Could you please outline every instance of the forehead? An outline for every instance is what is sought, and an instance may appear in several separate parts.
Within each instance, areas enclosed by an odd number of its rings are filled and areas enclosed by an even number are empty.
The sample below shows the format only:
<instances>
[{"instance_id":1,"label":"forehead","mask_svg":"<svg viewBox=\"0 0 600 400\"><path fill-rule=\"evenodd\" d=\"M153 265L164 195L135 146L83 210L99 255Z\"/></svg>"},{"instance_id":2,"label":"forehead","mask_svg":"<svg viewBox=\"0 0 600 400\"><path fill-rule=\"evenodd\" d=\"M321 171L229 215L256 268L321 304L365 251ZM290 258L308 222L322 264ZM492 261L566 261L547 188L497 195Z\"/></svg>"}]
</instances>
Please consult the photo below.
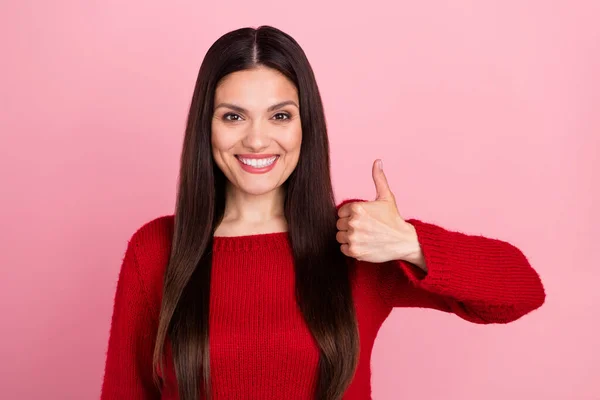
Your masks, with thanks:
<instances>
[{"instance_id":1,"label":"forehead","mask_svg":"<svg viewBox=\"0 0 600 400\"><path fill-rule=\"evenodd\" d=\"M275 103L286 100L294 100L298 101L298 96L296 86L290 80L278 71L267 67L259 67L253 69L234 72L224 77L219 83L215 92L215 103L220 102L231 102L245 106L269 106Z\"/></svg>"}]
</instances>

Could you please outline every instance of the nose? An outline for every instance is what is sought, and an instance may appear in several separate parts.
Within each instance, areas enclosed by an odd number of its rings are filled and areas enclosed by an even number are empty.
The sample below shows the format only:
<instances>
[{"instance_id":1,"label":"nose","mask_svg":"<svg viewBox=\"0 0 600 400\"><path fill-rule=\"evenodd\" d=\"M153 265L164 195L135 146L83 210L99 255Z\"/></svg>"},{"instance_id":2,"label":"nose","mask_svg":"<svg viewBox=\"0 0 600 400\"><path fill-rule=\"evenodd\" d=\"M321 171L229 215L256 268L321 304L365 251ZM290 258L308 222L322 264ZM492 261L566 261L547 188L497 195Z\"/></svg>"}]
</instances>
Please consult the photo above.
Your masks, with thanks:
<instances>
[{"instance_id":1,"label":"nose","mask_svg":"<svg viewBox=\"0 0 600 400\"><path fill-rule=\"evenodd\" d=\"M260 121L256 121L250 125L247 132L242 141L243 146L255 152L259 152L264 149L268 147L270 143L270 138L268 132L268 127L264 126Z\"/></svg>"}]
</instances>

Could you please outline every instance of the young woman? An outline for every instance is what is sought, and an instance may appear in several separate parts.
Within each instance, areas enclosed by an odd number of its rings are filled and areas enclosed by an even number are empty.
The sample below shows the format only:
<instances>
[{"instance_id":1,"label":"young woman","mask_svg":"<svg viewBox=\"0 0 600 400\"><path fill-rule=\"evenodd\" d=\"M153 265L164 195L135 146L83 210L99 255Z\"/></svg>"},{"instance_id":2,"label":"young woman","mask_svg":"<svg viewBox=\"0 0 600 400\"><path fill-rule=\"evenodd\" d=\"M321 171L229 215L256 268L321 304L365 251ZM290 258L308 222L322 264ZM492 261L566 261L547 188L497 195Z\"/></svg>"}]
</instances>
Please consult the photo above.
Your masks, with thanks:
<instances>
[{"instance_id":1,"label":"young woman","mask_svg":"<svg viewBox=\"0 0 600 400\"><path fill-rule=\"evenodd\" d=\"M377 196L375 201L346 200L336 207L331 184L329 149L323 106L313 72L302 49L293 38L273 27L239 29L222 36L210 48L200 68L189 113L183 146L175 214L148 221L130 238L117 285L101 399L113 399L350 399L370 399L370 357L376 334L394 307L424 307L450 312L474 323L509 323L541 306L546 298L542 282L521 251L505 241L455 232L415 219L402 219L378 159L372 167Z\"/></svg>"}]
</instances>

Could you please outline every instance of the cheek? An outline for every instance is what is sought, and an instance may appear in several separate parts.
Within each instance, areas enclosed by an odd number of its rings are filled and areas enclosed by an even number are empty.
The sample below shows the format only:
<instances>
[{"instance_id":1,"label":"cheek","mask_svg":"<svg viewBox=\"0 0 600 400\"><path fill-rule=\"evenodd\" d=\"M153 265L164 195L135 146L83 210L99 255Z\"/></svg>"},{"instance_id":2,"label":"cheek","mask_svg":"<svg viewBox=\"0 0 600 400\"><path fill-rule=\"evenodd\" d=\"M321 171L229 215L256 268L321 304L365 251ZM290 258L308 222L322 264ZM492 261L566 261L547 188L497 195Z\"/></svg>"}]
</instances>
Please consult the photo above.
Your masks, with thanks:
<instances>
[{"instance_id":1,"label":"cheek","mask_svg":"<svg viewBox=\"0 0 600 400\"><path fill-rule=\"evenodd\" d=\"M235 135L232 135L225 130L213 127L211 134L211 143L213 154L215 156L219 153L228 151L235 143L233 139Z\"/></svg>"},{"instance_id":2,"label":"cheek","mask_svg":"<svg viewBox=\"0 0 600 400\"><path fill-rule=\"evenodd\" d=\"M224 172L226 171L225 161L222 155L228 148L227 135L224 135L222 131L213 128L211 134L211 143L212 153L214 161L220 169Z\"/></svg>"},{"instance_id":3,"label":"cheek","mask_svg":"<svg viewBox=\"0 0 600 400\"><path fill-rule=\"evenodd\" d=\"M285 136L285 140L281 143L282 147L289 153L299 153L301 145L302 139L302 131L299 125L292 130Z\"/></svg>"},{"instance_id":4,"label":"cheek","mask_svg":"<svg viewBox=\"0 0 600 400\"><path fill-rule=\"evenodd\" d=\"M285 164L286 173L289 174L295 169L298 163L299 159L302 140L302 132L301 127L298 127L285 136L285 140L279 142L280 146L284 149L286 153Z\"/></svg>"}]
</instances>

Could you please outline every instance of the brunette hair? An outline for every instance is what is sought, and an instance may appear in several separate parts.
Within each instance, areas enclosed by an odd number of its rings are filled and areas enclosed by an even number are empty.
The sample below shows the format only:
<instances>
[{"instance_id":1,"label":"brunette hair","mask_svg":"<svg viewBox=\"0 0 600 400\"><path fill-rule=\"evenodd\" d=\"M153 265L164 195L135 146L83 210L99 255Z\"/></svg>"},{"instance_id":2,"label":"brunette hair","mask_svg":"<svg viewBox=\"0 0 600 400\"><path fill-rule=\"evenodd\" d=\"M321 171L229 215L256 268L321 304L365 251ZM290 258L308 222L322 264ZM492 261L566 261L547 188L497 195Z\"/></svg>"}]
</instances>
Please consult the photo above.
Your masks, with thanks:
<instances>
[{"instance_id":1,"label":"brunette hair","mask_svg":"<svg viewBox=\"0 0 600 400\"><path fill-rule=\"evenodd\" d=\"M297 166L285 183L286 194L284 208L295 265L296 299L305 321L319 348L318 374L314 398L318 400L339 400L351 382L357 366L359 354L359 340L356 316L350 285L350 268L336 241L336 208L330 174L329 146L323 105L313 71L302 48L291 36L273 27L263 26L257 28L242 28L223 35L209 49L200 67L189 111L181 156L171 252L164 279L164 287L153 360L154 382L160 387L157 369L163 370L165 340L170 340L180 399L198 400L201 393L209 400L211 395L208 326L213 234L222 219L225 207L225 190L226 178L214 162L211 149L211 121L214 110L214 97L217 84L230 73L262 66L277 70L294 83L298 91L302 132L301 150Z\"/></svg>"}]
</instances>

